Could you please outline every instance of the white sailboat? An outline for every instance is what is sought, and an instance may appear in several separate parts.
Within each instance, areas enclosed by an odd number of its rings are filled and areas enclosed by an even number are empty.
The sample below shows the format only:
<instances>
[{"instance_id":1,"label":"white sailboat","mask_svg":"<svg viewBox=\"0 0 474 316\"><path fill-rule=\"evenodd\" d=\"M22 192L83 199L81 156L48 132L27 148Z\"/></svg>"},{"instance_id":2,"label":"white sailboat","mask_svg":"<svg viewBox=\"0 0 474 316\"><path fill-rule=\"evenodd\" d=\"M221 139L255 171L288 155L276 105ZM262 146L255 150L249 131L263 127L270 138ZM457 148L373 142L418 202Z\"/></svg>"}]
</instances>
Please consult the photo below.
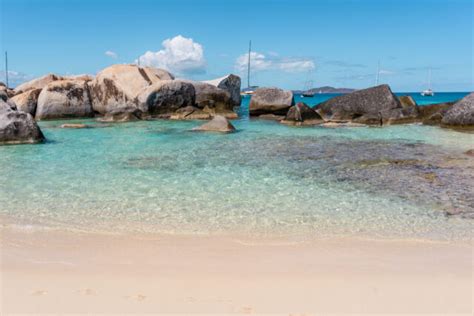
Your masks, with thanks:
<instances>
[{"instance_id":1,"label":"white sailboat","mask_svg":"<svg viewBox=\"0 0 474 316\"><path fill-rule=\"evenodd\" d=\"M308 80L306 80L304 85L303 92L302 91L301 97L312 97L316 94L314 92L310 91L313 88L314 82L312 79L313 75L313 71L309 69L308 73L307 78L308 76Z\"/></svg>"},{"instance_id":2,"label":"white sailboat","mask_svg":"<svg viewBox=\"0 0 474 316\"><path fill-rule=\"evenodd\" d=\"M429 72L428 89L422 91L421 94L423 96L434 96L434 93L431 87L431 69L430 67Z\"/></svg>"},{"instance_id":3,"label":"white sailboat","mask_svg":"<svg viewBox=\"0 0 474 316\"><path fill-rule=\"evenodd\" d=\"M251 57L251 41L249 41L248 61L247 74L247 88L243 89L241 92L241 96L246 97L244 96L249 96L253 95L255 90L258 87L254 86L250 86L250 73L251 67L250 69Z\"/></svg>"}]
</instances>

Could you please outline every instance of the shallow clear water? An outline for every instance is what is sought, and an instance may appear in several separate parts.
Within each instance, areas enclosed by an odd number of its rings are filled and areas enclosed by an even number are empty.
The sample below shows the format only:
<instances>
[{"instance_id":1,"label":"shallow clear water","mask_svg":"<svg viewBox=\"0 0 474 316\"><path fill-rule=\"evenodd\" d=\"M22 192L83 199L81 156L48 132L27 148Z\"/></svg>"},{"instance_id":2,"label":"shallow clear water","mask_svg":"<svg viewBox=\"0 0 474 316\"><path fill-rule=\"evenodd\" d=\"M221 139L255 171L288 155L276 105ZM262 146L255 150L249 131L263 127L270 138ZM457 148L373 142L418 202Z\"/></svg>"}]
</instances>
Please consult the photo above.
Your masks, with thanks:
<instances>
[{"instance_id":1,"label":"shallow clear water","mask_svg":"<svg viewBox=\"0 0 474 316\"><path fill-rule=\"evenodd\" d=\"M88 231L192 234L239 234L249 236L291 236L295 238L313 238L339 236L434 239L439 240L466 239L471 237L472 219L465 216L446 216L446 210L454 209L469 215L474 209L472 182L472 159L462 153L472 147L474 135L434 127L411 125L382 128L297 128L260 120L249 120L244 105L241 110L244 117L233 122L239 132L227 135L190 132L192 128L202 123L197 121L146 121L105 125L89 120L82 120L96 128L74 130L59 128L61 121L40 122L48 142L40 145L0 146L0 217L19 226L50 227Z\"/></svg>"}]
</instances>

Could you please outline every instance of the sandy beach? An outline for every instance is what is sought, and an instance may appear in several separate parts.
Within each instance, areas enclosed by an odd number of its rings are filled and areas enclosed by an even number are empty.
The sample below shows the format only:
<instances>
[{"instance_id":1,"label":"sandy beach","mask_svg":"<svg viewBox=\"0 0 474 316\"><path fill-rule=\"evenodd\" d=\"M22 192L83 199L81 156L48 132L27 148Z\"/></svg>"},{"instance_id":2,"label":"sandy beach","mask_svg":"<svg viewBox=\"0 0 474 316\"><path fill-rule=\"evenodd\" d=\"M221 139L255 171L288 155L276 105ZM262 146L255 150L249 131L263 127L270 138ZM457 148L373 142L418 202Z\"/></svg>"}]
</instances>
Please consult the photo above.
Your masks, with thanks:
<instances>
[{"instance_id":1,"label":"sandy beach","mask_svg":"<svg viewBox=\"0 0 474 316\"><path fill-rule=\"evenodd\" d=\"M201 237L137 235L102 235L48 231L20 231L7 227L2 230L2 305L1 314L61 314L88 313L102 314L131 313L268 314L300 315L360 313L391 314L452 314L471 315L473 298L472 259L472 245L468 243L438 243L418 241L383 241L336 239L294 243L288 240L247 240L236 237Z\"/></svg>"}]
</instances>

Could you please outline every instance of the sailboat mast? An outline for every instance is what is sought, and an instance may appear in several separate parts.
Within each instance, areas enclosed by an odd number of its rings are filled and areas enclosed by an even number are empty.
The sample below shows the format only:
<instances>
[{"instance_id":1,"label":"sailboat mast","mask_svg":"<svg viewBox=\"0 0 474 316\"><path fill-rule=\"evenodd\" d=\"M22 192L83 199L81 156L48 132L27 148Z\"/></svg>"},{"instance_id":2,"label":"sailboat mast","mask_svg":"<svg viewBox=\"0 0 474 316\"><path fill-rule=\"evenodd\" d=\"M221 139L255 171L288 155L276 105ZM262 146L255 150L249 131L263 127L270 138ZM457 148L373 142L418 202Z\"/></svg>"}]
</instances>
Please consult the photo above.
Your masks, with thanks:
<instances>
[{"instance_id":1,"label":"sailboat mast","mask_svg":"<svg viewBox=\"0 0 474 316\"><path fill-rule=\"evenodd\" d=\"M6 50L5 53L5 70L6 84L7 89L9 86L8 69L8 54Z\"/></svg>"},{"instance_id":2,"label":"sailboat mast","mask_svg":"<svg viewBox=\"0 0 474 316\"><path fill-rule=\"evenodd\" d=\"M431 84L431 74L432 76L431 72L431 68L429 68L429 76L428 81L429 89L431 90L432 89Z\"/></svg>"},{"instance_id":3,"label":"sailboat mast","mask_svg":"<svg viewBox=\"0 0 474 316\"><path fill-rule=\"evenodd\" d=\"M251 39L249 42L248 62L248 72L247 76L248 88L250 88L250 69L251 53Z\"/></svg>"},{"instance_id":4,"label":"sailboat mast","mask_svg":"<svg viewBox=\"0 0 474 316\"><path fill-rule=\"evenodd\" d=\"M379 85L380 69L380 61L378 61L378 63L376 75L376 80L375 85L377 86Z\"/></svg>"}]
</instances>

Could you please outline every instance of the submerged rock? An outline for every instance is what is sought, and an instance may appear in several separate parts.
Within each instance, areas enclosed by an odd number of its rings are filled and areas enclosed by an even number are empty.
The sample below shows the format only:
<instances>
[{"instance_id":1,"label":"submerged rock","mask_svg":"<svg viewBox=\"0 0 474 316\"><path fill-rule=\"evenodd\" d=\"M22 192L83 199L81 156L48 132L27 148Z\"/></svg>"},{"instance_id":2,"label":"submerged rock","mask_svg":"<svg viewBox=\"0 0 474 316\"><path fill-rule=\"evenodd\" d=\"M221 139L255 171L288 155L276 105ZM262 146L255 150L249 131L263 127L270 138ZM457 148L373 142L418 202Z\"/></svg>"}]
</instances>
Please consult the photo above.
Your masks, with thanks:
<instances>
[{"instance_id":1,"label":"submerged rock","mask_svg":"<svg viewBox=\"0 0 474 316\"><path fill-rule=\"evenodd\" d=\"M89 127L85 124L77 123L69 123L67 124L63 124L59 127L63 128L76 129L82 129L87 128Z\"/></svg>"},{"instance_id":2,"label":"submerged rock","mask_svg":"<svg viewBox=\"0 0 474 316\"><path fill-rule=\"evenodd\" d=\"M138 109L131 107L127 108L121 108L113 110L108 112L103 116L97 119L100 122L125 122L136 121L141 120L147 118L147 114L143 112Z\"/></svg>"},{"instance_id":3,"label":"submerged rock","mask_svg":"<svg viewBox=\"0 0 474 316\"><path fill-rule=\"evenodd\" d=\"M213 132L230 133L235 131L235 127L223 116L215 116L213 119L208 122L207 122L200 126L193 129L195 131L208 131Z\"/></svg>"},{"instance_id":4,"label":"submerged rock","mask_svg":"<svg viewBox=\"0 0 474 316\"><path fill-rule=\"evenodd\" d=\"M193 106L195 103L195 90L193 85L189 82L178 80L162 80L144 89L139 96L139 102L145 104L150 114L155 115L172 114L177 110L184 107Z\"/></svg>"},{"instance_id":5,"label":"submerged rock","mask_svg":"<svg viewBox=\"0 0 474 316\"><path fill-rule=\"evenodd\" d=\"M164 79L168 80L174 76L163 70L147 67L142 68L135 65L114 65L104 69L98 73L94 80L88 82L92 103L93 110L101 114L104 114L109 112L127 108L134 108L144 112L148 111L145 103L140 103L137 96L147 87Z\"/></svg>"},{"instance_id":6,"label":"submerged rock","mask_svg":"<svg viewBox=\"0 0 474 316\"><path fill-rule=\"evenodd\" d=\"M241 81L240 77L233 74L228 75L217 79L206 81L203 83L208 83L221 89L228 92L230 95L233 106L240 106L241 102L241 97L240 93L241 87Z\"/></svg>"},{"instance_id":7,"label":"submerged rock","mask_svg":"<svg viewBox=\"0 0 474 316\"><path fill-rule=\"evenodd\" d=\"M175 113L170 116L170 119L175 120L207 120L212 118L212 115L200 109L193 106L189 106L182 108L178 109Z\"/></svg>"},{"instance_id":8,"label":"submerged rock","mask_svg":"<svg viewBox=\"0 0 474 316\"><path fill-rule=\"evenodd\" d=\"M27 91L31 89L43 89L45 86L54 81L61 80L64 78L60 76L53 74L47 74L47 75L37 78L27 82L20 85L15 88L15 93L19 93Z\"/></svg>"},{"instance_id":9,"label":"submerged rock","mask_svg":"<svg viewBox=\"0 0 474 316\"><path fill-rule=\"evenodd\" d=\"M37 120L46 119L90 117L93 116L92 106L86 81L82 80L58 80L50 83L44 87L38 97L36 112L35 117Z\"/></svg>"},{"instance_id":10,"label":"submerged rock","mask_svg":"<svg viewBox=\"0 0 474 316\"><path fill-rule=\"evenodd\" d=\"M12 109L11 106L2 100L0 100L0 144L13 144L36 143L44 141L44 136L31 114L25 112Z\"/></svg>"},{"instance_id":11,"label":"submerged rock","mask_svg":"<svg viewBox=\"0 0 474 316\"><path fill-rule=\"evenodd\" d=\"M321 124L325 122L320 115L313 109L304 103L300 102L290 108L285 118L280 122L288 125L310 125Z\"/></svg>"},{"instance_id":12,"label":"submerged rock","mask_svg":"<svg viewBox=\"0 0 474 316\"><path fill-rule=\"evenodd\" d=\"M441 122L443 126L462 127L474 127L474 93L470 93L470 94L454 104L450 109L448 109L443 117Z\"/></svg>"},{"instance_id":13,"label":"submerged rock","mask_svg":"<svg viewBox=\"0 0 474 316\"><path fill-rule=\"evenodd\" d=\"M35 116L37 105L38 98L41 91L41 89L31 89L16 95L10 99L14 102L17 107L18 110L26 112L32 115L33 116Z\"/></svg>"},{"instance_id":14,"label":"submerged rock","mask_svg":"<svg viewBox=\"0 0 474 316\"><path fill-rule=\"evenodd\" d=\"M327 121L345 122L352 121L359 123L372 124L379 125L392 119L403 116L401 103L393 93L388 85L381 85L374 87L356 91L348 94L335 97L318 105L315 110ZM395 111L392 110L399 109Z\"/></svg>"},{"instance_id":15,"label":"submerged rock","mask_svg":"<svg viewBox=\"0 0 474 316\"><path fill-rule=\"evenodd\" d=\"M293 93L290 91L277 88L258 88L254 93L251 98L249 108L249 112L251 116L258 116L264 114L286 115L290 107L294 105L294 100Z\"/></svg>"}]
</instances>

